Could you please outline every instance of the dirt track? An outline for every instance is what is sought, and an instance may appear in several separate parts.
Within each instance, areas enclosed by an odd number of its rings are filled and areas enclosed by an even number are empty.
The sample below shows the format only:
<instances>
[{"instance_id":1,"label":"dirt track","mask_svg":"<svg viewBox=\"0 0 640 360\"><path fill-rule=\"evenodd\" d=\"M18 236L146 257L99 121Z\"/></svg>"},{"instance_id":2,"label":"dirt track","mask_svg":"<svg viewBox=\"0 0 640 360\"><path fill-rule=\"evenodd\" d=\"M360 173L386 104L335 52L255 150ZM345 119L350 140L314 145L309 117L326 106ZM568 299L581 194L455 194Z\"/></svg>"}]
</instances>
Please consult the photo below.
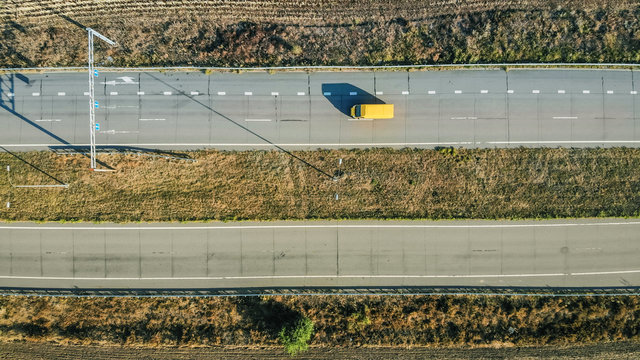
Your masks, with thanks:
<instances>
[{"instance_id":1,"label":"dirt track","mask_svg":"<svg viewBox=\"0 0 640 360\"><path fill-rule=\"evenodd\" d=\"M632 343L609 343L609 344L569 347L539 347L494 349L488 348L466 349L408 349L374 348L332 349L313 348L308 352L298 357L300 359L321 359L328 358L357 360L364 359L378 360L385 359L447 359L451 358L462 359L539 359L640 359L640 344ZM0 359L14 360L47 359L76 359L80 358L95 359L249 359L283 359L288 358L280 348L258 349L226 348L137 348L78 346L62 346L32 343L3 343L0 347Z\"/></svg>"}]
</instances>

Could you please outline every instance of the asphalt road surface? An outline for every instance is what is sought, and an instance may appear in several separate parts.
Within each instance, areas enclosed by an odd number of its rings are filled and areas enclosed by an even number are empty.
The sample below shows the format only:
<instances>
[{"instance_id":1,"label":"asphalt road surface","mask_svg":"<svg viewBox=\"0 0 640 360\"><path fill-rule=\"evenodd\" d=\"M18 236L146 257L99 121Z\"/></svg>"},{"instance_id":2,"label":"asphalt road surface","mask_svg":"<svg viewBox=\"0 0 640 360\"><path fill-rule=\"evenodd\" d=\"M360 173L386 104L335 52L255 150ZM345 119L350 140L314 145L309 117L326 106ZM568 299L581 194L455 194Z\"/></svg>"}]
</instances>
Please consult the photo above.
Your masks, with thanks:
<instances>
[{"instance_id":1,"label":"asphalt road surface","mask_svg":"<svg viewBox=\"0 0 640 360\"><path fill-rule=\"evenodd\" d=\"M223 149L268 149L277 144L292 149L374 147L416 147L431 148L439 146L482 147L555 146L575 147L640 146L640 77L629 70L465 70L459 71L324 72L233 73L169 72L102 72L96 80L98 145L166 149L218 148ZM0 74L0 146L21 150L88 145L89 139L88 112L88 75L84 73ZM354 121L347 115L350 107L359 103L391 103L395 105L395 119Z\"/></svg>"},{"instance_id":2,"label":"asphalt road surface","mask_svg":"<svg viewBox=\"0 0 640 360\"><path fill-rule=\"evenodd\" d=\"M0 287L76 288L236 288L269 287L502 286L542 286L561 287L640 286L640 221L612 219L565 221L513 221L509 222L481 221L375 221L165 224L114 225L110 224L48 224L14 223L0 225Z\"/></svg>"}]
</instances>

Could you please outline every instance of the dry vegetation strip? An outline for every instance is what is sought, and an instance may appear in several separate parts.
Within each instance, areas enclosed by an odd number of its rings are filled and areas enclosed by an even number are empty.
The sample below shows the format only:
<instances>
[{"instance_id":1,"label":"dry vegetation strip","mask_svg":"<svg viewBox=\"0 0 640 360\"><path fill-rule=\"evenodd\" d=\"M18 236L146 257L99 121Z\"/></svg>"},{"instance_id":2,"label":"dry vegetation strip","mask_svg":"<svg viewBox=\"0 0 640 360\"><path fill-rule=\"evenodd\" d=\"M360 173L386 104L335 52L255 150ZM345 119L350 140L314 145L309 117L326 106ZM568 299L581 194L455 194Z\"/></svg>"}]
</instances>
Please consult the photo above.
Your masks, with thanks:
<instances>
[{"instance_id":1,"label":"dry vegetation strip","mask_svg":"<svg viewBox=\"0 0 640 360\"><path fill-rule=\"evenodd\" d=\"M0 9L0 67L49 66L84 66L86 61L86 33L77 25L94 27L118 42L120 47L107 49L97 42L96 60L103 61L108 55L114 60L107 65L128 66L161 65L243 66L423 64L483 62L640 62L640 3L629 0L551 0L475 0L460 1L446 0L405 0L401 1L373 0L339 1L310 0L202 1L80 0L70 1L11 1Z\"/></svg>"},{"instance_id":2,"label":"dry vegetation strip","mask_svg":"<svg viewBox=\"0 0 640 360\"><path fill-rule=\"evenodd\" d=\"M339 179L333 181L285 153L272 151L227 152L205 151L180 154L198 161L171 160L143 155L100 155L99 159L117 171L112 173L93 173L88 170L88 159L81 155L65 155L48 152L0 153L0 203L0 219L11 220L161 221L262 219L424 218L429 219L474 218L483 219L520 218L593 217L599 216L636 217L640 214L640 149L617 148L605 149L483 149L471 150L446 148L441 150L391 149L316 151L299 151L296 155ZM9 179L13 185L56 184L51 176L69 184L69 189L30 189L10 187ZM10 178L4 168L11 165ZM6 201L12 202L8 210L4 205Z\"/></svg>"},{"instance_id":3,"label":"dry vegetation strip","mask_svg":"<svg viewBox=\"0 0 640 360\"><path fill-rule=\"evenodd\" d=\"M455 296L321 296L222 298L64 298L0 296L0 341L22 340L69 344L217 346L278 346L277 335L282 326L301 316L310 318L316 324L310 345L328 347L379 346L500 346L559 345L616 341L640 341L640 297L563 297Z\"/></svg>"}]
</instances>

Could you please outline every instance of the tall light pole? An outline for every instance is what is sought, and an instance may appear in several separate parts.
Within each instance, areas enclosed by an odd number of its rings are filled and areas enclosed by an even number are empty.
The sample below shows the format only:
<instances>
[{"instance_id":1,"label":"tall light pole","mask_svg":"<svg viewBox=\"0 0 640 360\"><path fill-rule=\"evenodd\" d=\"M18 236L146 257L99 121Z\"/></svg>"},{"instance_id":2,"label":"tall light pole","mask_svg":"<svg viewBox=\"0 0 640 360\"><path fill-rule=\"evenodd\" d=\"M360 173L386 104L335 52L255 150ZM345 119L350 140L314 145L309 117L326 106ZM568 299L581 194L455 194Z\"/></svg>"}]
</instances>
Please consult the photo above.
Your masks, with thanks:
<instances>
[{"instance_id":1,"label":"tall light pole","mask_svg":"<svg viewBox=\"0 0 640 360\"><path fill-rule=\"evenodd\" d=\"M93 46L93 40L95 36L101 39L110 45L115 47L116 43L91 28L85 28L88 32L88 57L89 79L90 113L90 155L91 169L95 171L96 169L96 160L95 133L96 129L95 114L95 110L98 106L98 102L95 101L94 94L94 77L98 76L97 70L94 69Z\"/></svg>"}]
</instances>

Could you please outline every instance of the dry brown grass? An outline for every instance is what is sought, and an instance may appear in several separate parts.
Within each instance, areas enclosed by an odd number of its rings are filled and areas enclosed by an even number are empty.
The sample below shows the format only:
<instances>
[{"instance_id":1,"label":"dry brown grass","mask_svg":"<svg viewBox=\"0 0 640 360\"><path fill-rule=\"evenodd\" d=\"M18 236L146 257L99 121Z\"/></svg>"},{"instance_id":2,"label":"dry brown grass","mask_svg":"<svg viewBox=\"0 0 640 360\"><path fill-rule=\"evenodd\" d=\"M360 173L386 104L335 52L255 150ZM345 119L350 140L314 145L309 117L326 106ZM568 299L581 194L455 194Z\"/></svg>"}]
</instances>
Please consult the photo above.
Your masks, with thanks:
<instances>
[{"instance_id":1,"label":"dry brown grass","mask_svg":"<svg viewBox=\"0 0 640 360\"><path fill-rule=\"evenodd\" d=\"M11 201L11 208L0 207L0 218L9 220L164 221L262 219L422 218L433 219L466 218L532 218L626 216L640 216L640 149L522 149L391 150L387 149L295 152L298 156L331 175L342 175L335 182L282 152L229 152L207 151L185 153L197 162L129 155L100 155L99 159L117 170L113 173L93 173L88 171L88 160L85 156L34 152L16 154L28 162L71 186L67 189L20 189L10 187L4 165L10 164L12 184L55 184L54 180L7 153L0 153L0 202ZM344 164L337 168L340 157Z\"/></svg>"},{"instance_id":2,"label":"dry brown grass","mask_svg":"<svg viewBox=\"0 0 640 360\"><path fill-rule=\"evenodd\" d=\"M640 297L562 297L456 296L320 296L224 298L63 298L0 296L0 341L16 340L43 341L66 344L93 344L209 346L277 346L277 333L284 322L293 317L307 315L315 324L315 331L311 346L341 347L358 346L483 346L502 347L534 345L562 345L617 341L640 341Z\"/></svg>"},{"instance_id":3,"label":"dry brown grass","mask_svg":"<svg viewBox=\"0 0 640 360\"><path fill-rule=\"evenodd\" d=\"M84 66L86 61L86 34L77 24L94 27L118 42L120 47L107 49L97 42L96 60L102 62L110 55L114 62L104 64L126 66L165 65L244 66L424 64L482 62L640 62L640 4L631 0L557 0L553 1L479 0L407 0L399 1L377 0L342 1L338 0L263 0L249 1L195 0L167 1L113 0L33 1L11 1L0 9L0 26L3 40L0 44L0 67L49 66Z\"/></svg>"}]
</instances>

